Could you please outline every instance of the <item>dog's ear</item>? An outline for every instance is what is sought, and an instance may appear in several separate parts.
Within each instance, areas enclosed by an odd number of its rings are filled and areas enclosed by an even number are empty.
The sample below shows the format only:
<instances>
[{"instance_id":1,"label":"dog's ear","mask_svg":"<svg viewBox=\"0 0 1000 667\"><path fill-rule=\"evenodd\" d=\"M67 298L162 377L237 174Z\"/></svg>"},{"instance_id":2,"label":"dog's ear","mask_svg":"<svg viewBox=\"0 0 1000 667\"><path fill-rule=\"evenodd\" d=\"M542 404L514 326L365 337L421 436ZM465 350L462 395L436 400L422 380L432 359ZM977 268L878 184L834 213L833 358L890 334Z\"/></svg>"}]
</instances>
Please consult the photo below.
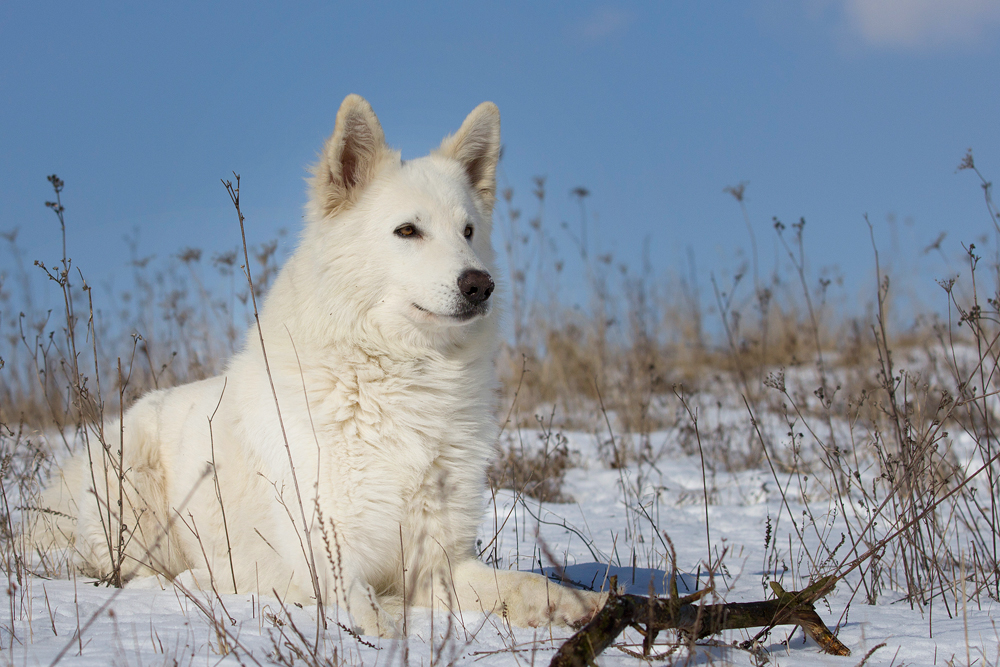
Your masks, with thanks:
<instances>
[{"instance_id":1,"label":"dog's ear","mask_svg":"<svg viewBox=\"0 0 1000 667\"><path fill-rule=\"evenodd\" d=\"M355 201L362 191L372 180L384 162L397 156L386 144L383 130L369 103L362 97L351 93L342 103L337 115L334 133L326 143L319 162L313 169L312 185L314 204L323 217L332 215Z\"/></svg>"},{"instance_id":2,"label":"dog's ear","mask_svg":"<svg viewBox=\"0 0 1000 667\"><path fill-rule=\"evenodd\" d=\"M483 102L470 113L456 133L444 139L437 152L442 155L455 159L461 164L469 178L471 185L485 204L488 210L492 210L495 199L496 187L496 168L500 155L500 119L498 107L491 102Z\"/></svg>"}]
</instances>

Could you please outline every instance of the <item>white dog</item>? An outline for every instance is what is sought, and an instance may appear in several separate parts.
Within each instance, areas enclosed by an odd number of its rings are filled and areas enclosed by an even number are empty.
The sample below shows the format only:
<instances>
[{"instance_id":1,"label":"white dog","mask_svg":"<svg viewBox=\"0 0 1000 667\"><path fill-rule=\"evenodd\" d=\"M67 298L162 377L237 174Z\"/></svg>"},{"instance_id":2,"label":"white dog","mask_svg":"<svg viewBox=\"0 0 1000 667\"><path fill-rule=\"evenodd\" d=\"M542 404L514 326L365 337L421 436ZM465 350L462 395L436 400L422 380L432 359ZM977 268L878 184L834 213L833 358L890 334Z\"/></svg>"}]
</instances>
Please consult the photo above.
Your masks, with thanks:
<instances>
[{"instance_id":1,"label":"white dog","mask_svg":"<svg viewBox=\"0 0 1000 667\"><path fill-rule=\"evenodd\" d=\"M72 459L47 497L52 507L76 520L59 519L48 535L73 544L77 565L87 573L106 577L119 559L123 578L159 574L223 592L255 590L291 601L341 605L365 634L395 635L403 604L502 614L514 625L576 624L588 619L603 602L603 595L558 587L535 573L494 570L477 560L474 545L483 506L486 470L498 432L493 358L499 335L493 293L494 254L490 239L500 141L499 112L493 103L483 103L429 156L405 162L385 142L381 126L366 100L352 94L345 98L312 179L306 226L299 246L280 273L244 346L222 376L146 395L125 414L120 444L118 423L106 428L105 447L94 439L89 452ZM124 479L119 506L118 445L122 444Z\"/></svg>"}]
</instances>

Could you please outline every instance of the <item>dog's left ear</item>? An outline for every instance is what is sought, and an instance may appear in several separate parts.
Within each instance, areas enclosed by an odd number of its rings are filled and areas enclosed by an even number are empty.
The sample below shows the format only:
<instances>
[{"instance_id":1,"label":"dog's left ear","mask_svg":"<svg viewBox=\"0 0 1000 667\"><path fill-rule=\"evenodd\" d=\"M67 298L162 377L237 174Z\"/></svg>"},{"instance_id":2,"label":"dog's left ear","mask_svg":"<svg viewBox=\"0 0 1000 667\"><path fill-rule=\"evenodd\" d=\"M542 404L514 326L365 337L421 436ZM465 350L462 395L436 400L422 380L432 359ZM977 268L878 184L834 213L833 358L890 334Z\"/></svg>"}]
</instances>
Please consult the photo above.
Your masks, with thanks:
<instances>
[{"instance_id":1,"label":"dog's left ear","mask_svg":"<svg viewBox=\"0 0 1000 667\"><path fill-rule=\"evenodd\" d=\"M456 160L460 163L468 176L472 186L489 211L492 209L495 200L496 186L496 168L500 155L500 119L498 107L491 102L483 102L470 113L456 133L444 139L436 153Z\"/></svg>"}]
</instances>

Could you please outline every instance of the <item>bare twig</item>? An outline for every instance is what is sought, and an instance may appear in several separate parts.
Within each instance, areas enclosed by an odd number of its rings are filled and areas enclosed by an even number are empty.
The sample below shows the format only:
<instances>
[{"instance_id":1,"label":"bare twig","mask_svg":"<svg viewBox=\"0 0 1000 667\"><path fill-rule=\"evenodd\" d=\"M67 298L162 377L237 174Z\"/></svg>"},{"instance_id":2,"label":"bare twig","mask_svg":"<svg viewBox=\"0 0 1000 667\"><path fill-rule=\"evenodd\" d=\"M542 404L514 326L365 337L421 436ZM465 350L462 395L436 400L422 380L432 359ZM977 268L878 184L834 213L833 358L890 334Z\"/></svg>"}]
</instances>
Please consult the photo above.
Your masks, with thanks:
<instances>
[{"instance_id":1,"label":"bare twig","mask_svg":"<svg viewBox=\"0 0 1000 667\"><path fill-rule=\"evenodd\" d=\"M695 638L703 638L726 630L765 626L798 625L827 653L835 655L850 655L850 650L833 635L815 611L813 603L828 594L837 582L837 577L829 576L818 580L802 591L786 593L776 581L770 585L778 597L767 601L707 605L697 604L707 591L703 590L679 599L650 598L633 595L617 595L610 598L602 610L584 627L562 645L550 663L550 667L588 667L628 626L645 626L646 633L677 629Z\"/></svg>"}]
</instances>

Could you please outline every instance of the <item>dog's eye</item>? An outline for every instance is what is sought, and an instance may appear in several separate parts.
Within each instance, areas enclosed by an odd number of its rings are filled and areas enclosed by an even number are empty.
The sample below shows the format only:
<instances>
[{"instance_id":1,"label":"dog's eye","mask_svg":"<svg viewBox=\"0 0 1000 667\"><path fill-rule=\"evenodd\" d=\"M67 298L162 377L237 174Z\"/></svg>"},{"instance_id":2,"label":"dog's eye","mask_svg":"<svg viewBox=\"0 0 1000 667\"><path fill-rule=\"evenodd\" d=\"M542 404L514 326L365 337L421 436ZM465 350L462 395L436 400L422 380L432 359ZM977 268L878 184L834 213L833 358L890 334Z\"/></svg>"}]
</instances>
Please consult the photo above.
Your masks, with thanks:
<instances>
[{"instance_id":1,"label":"dog's eye","mask_svg":"<svg viewBox=\"0 0 1000 667\"><path fill-rule=\"evenodd\" d=\"M411 223L407 223L397 228L394 233L398 236L404 238L420 237L419 230Z\"/></svg>"},{"instance_id":2,"label":"dog's eye","mask_svg":"<svg viewBox=\"0 0 1000 667\"><path fill-rule=\"evenodd\" d=\"M474 231L472 225L467 225L464 230L463 234L465 239L470 240L472 239Z\"/></svg>"}]
</instances>

